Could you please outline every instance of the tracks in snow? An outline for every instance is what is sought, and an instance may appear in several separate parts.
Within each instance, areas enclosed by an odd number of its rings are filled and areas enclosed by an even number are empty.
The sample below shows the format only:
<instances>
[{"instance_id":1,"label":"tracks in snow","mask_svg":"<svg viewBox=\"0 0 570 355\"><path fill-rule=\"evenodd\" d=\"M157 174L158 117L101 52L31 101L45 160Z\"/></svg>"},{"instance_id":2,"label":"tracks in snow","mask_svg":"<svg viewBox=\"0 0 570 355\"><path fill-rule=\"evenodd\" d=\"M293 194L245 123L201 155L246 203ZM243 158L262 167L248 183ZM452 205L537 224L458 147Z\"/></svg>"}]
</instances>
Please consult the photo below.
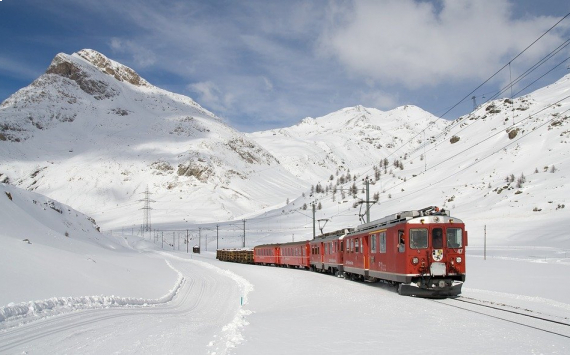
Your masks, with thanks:
<instances>
[{"instance_id":1,"label":"tracks in snow","mask_svg":"<svg viewBox=\"0 0 570 355\"><path fill-rule=\"evenodd\" d=\"M570 318L548 315L540 312L507 305L503 303L479 300L462 296L454 298L450 298L442 300L434 300L434 302L474 313L526 327L558 336L570 339Z\"/></svg>"}]
</instances>

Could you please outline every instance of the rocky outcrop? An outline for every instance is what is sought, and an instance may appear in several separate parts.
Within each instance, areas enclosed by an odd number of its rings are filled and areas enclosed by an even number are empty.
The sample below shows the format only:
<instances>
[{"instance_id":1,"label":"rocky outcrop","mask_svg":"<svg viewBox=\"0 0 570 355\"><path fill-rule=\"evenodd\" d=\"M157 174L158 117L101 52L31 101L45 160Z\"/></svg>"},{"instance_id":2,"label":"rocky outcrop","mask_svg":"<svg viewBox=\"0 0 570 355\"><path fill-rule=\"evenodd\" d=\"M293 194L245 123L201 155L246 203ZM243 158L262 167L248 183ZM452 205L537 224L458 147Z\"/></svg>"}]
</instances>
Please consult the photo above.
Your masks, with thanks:
<instances>
[{"instance_id":1,"label":"rocky outcrop","mask_svg":"<svg viewBox=\"0 0 570 355\"><path fill-rule=\"evenodd\" d=\"M96 51L89 49L83 49L76 53L79 56L95 66L104 73L114 77L116 80L129 83L136 86L151 86L146 80L142 78L132 69L126 66L113 61L102 54Z\"/></svg>"},{"instance_id":2,"label":"rocky outcrop","mask_svg":"<svg viewBox=\"0 0 570 355\"><path fill-rule=\"evenodd\" d=\"M102 81L91 79L88 73L76 64L68 60L64 54L58 54L53 60L46 72L46 74L55 74L69 79L77 83L80 88L85 92L99 100L112 97L117 94L114 89L110 88L108 84Z\"/></svg>"}]
</instances>

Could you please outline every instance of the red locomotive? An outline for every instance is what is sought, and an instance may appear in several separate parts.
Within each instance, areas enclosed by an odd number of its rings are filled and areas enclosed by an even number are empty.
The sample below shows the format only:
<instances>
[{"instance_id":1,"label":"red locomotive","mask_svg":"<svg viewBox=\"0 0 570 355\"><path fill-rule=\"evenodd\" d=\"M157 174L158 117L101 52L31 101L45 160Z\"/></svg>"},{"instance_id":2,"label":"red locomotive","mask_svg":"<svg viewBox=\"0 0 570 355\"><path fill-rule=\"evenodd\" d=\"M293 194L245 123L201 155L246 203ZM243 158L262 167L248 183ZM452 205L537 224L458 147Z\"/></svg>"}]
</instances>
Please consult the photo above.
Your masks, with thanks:
<instances>
[{"instance_id":1,"label":"red locomotive","mask_svg":"<svg viewBox=\"0 0 570 355\"><path fill-rule=\"evenodd\" d=\"M355 231L344 238L345 243L343 259L345 277L356 278L368 281L384 280L398 285L398 294L428 297L444 297L459 295L466 274L464 249L467 245L467 234L464 223L459 219L450 217L449 213L436 207L429 207L421 210L401 212L360 226Z\"/></svg>"},{"instance_id":2,"label":"red locomotive","mask_svg":"<svg viewBox=\"0 0 570 355\"><path fill-rule=\"evenodd\" d=\"M432 206L424 209L401 212L360 226L355 229L348 229L322 235L310 241L256 246L253 252L254 264L271 264L279 266L295 267L341 275L348 279L371 282L382 281L398 285L398 294L425 297L447 297L459 295L466 275L465 252L468 238L464 223L459 219L450 217L449 212Z\"/></svg>"}]
</instances>

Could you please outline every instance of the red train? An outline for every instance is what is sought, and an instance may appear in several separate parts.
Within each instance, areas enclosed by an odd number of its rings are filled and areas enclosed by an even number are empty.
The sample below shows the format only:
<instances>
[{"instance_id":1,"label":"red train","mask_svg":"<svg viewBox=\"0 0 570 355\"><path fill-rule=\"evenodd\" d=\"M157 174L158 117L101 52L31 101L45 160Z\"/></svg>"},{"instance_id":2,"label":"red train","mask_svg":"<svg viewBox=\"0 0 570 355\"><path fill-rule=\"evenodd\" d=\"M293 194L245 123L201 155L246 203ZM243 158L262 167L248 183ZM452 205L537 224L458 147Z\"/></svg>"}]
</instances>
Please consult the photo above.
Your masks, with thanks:
<instances>
[{"instance_id":1,"label":"red train","mask_svg":"<svg viewBox=\"0 0 570 355\"><path fill-rule=\"evenodd\" d=\"M424 209L402 212L350 229L325 234L308 241L255 246L253 258L255 264L284 266L301 268L343 276L348 279L375 282L380 280L398 285L398 294L425 297L447 297L459 295L466 275L465 250L468 240L464 223L459 219L450 216L449 212L432 206Z\"/></svg>"}]
</instances>

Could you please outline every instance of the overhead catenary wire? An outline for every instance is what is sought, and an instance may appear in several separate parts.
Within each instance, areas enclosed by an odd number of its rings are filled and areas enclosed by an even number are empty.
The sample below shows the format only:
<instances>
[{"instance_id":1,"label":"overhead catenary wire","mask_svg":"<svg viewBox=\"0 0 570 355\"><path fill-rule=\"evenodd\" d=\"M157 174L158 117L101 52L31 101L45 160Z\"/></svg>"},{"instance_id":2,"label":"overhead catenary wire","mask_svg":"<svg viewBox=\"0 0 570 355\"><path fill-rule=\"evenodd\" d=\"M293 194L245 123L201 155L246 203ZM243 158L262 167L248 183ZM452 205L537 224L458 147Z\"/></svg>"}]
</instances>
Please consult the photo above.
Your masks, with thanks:
<instances>
[{"instance_id":1,"label":"overhead catenary wire","mask_svg":"<svg viewBox=\"0 0 570 355\"><path fill-rule=\"evenodd\" d=\"M480 88L491 80L514 61L518 58L553 29L570 15L569 12L545 32L514 57L506 64L464 97L461 99L438 118L442 118L467 99ZM542 59L513 81L513 80L501 91L494 95L498 95L505 90L512 89L513 85L519 82L564 48L570 44L570 40L567 40L548 55ZM425 134L425 132L435 121L433 120L421 131L409 140L401 144L399 148L391 152L386 158L388 158L395 154L421 134ZM263 217L255 217L248 220L252 223L262 223L261 221L265 219L272 219L276 217L273 215L267 215ZM332 218L336 216L344 215L346 211L350 210L350 206L343 211L329 217ZM428 171L442 164L441 162L433 166L424 170L424 172L418 175L424 174ZM387 192L404 183L405 182L403 182L387 188ZM344 186L351 184L356 184L356 182L351 181L341 185ZM469 148L469 149L489 139L488 137L486 139L477 143ZM458 173L457 171L442 180L445 180ZM359 175L364 175L372 170L371 168ZM515 141L517 141L531 133L527 133ZM488 158L493 154L479 160L476 163ZM569 59L567 58L557 66L557 67ZM327 200L333 197L327 197L321 200ZM223 226L225 222L216 222ZM514 95L517 95L525 89L519 91ZM533 116L544 110L544 109L535 113ZM447 131L453 127L453 123L447 130ZM466 169L475 164L473 164L461 170ZM428 152L436 146L437 144L431 148ZM237 222L227 221L230 223L235 223ZM456 154L449 159L456 157ZM505 148L503 146L499 151ZM527 89L530 85L524 88ZM410 196L407 194L403 196ZM513 143L512 141L509 145Z\"/></svg>"},{"instance_id":2,"label":"overhead catenary wire","mask_svg":"<svg viewBox=\"0 0 570 355\"><path fill-rule=\"evenodd\" d=\"M475 88L447 110L444 113L428 123L425 128L418 133L387 156L388 158L397 152L415 139L434 123L438 119L442 118L475 93L479 89L490 81L514 61L518 58L563 21L570 15L570 11L530 44L507 63ZM542 63L553 56L549 55L554 52L557 53L568 45L569 40L567 40L544 58L539 61L540 65L535 64L531 68L530 72L536 70ZM446 128L448 129L453 128L453 123L451 126ZM493 98L497 97L499 95L495 94ZM493 99L490 99L485 102L491 101ZM525 72L525 76L529 74ZM503 91L510 87L508 86Z\"/></svg>"}]
</instances>

